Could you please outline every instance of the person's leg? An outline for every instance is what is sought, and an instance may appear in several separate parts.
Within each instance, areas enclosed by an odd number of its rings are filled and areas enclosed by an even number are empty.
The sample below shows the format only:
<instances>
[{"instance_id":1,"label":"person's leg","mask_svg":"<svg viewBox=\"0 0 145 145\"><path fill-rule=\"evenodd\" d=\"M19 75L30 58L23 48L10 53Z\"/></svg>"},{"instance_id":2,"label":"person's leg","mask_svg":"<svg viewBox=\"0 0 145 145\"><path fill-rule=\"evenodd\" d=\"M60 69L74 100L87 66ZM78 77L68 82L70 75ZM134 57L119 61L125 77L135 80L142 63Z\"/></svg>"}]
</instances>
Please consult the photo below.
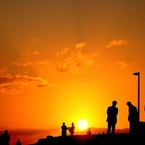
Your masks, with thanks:
<instances>
[{"instance_id":1,"label":"person's leg","mask_svg":"<svg viewBox=\"0 0 145 145\"><path fill-rule=\"evenodd\" d=\"M115 134L115 124L116 126L115 122L113 125L112 123L112 134Z\"/></svg>"},{"instance_id":2,"label":"person's leg","mask_svg":"<svg viewBox=\"0 0 145 145\"><path fill-rule=\"evenodd\" d=\"M111 126L112 125L108 122L107 134L110 134Z\"/></svg>"},{"instance_id":3,"label":"person's leg","mask_svg":"<svg viewBox=\"0 0 145 145\"><path fill-rule=\"evenodd\" d=\"M130 122L130 134L133 134L134 130L134 126L132 122Z\"/></svg>"}]
</instances>

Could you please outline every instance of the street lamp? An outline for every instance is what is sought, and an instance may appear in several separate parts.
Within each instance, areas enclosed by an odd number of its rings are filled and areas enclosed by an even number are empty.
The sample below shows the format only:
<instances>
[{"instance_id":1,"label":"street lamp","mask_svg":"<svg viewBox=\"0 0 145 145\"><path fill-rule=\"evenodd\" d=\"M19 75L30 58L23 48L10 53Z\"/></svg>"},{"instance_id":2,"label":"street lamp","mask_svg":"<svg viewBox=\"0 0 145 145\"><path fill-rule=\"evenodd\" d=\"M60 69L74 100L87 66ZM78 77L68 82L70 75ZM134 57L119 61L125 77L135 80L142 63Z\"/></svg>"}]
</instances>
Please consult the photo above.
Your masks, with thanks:
<instances>
[{"instance_id":1,"label":"street lamp","mask_svg":"<svg viewBox=\"0 0 145 145\"><path fill-rule=\"evenodd\" d=\"M139 118L138 118L140 122L140 73L141 72L136 72L132 74L138 76L138 116Z\"/></svg>"}]
</instances>

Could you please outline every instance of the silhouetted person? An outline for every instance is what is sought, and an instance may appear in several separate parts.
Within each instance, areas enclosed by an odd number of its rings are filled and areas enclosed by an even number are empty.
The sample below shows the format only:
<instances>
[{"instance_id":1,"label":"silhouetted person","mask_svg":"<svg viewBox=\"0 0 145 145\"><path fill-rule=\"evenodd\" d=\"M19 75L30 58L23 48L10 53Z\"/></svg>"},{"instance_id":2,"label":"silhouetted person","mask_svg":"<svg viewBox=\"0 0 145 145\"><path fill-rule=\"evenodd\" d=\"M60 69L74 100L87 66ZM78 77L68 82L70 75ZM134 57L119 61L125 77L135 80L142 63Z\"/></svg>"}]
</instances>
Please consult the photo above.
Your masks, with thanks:
<instances>
[{"instance_id":1,"label":"silhouetted person","mask_svg":"<svg viewBox=\"0 0 145 145\"><path fill-rule=\"evenodd\" d=\"M91 135L91 131L90 128L88 128L87 135Z\"/></svg>"},{"instance_id":2,"label":"silhouetted person","mask_svg":"<svg viewBox=\"0 0 145 145\"><path fill-rule=\"evenodd\" d=\"M18 139L16 143L16 145L22 145L22 144L19 139Z\"/></svg>"},{"instance_id":3,"label":"silhouetted person","mask_svg":"<svg viewBox=\"0 0 145 145\"><path fill-rule=\"evenodd\" d=\"M116 107L117 101L113 101L112 104L112 106L109 106L107 109L107 116L108 114L107 121L108 123L107 134L111 134L109 133L114 134L115 132L115 128L117 121L118 108Z\"/></svg>"},{"instance_id":4,"label":"silhouetted person","mask_svg":"<svg viewBox=\"0 0 145 145\"><path fill-rule=\"evenodd\" d=\"M62 127L61 125L62 132L61 133L64 138L66 136L68 127L66 126L64 122L63 123Z\"/></svg>"},{"instance_id":5,"label":"silhouetted person","mask_svg":"<svg viewBox=\"0 0 145 145\"><path fill-rule=\"evenodd\" d=\"M72 125L69 129L69 131L71 135L72 136L73 136L75 127L73 122Z\"/></svg>"},{"instance_id":6,"label":"silhouetted person","mask_svg":"<svg viewBox=\"0 0 145 145\"><path fill-rule=\"evenodd\" d=\"M1 136L1 140L2 144L0 145L9 145L10 137L9 133L8 135L8 130L5 130L3 134Z\"/></svg>"},{"instance_id":7,"label":"silhouetted person","mask_svg":"<svg viewBox=\"0 0 145 145\"><path fill-rule=\"evenodd\" d=\"M128 112L129 110L128 119L129 123L130 127L129 126L130 132L130 134L136 134L138 130L139 121L139 117L137 109L129 100L127 103L129 109Z\"/></svg>"}]
</instances>

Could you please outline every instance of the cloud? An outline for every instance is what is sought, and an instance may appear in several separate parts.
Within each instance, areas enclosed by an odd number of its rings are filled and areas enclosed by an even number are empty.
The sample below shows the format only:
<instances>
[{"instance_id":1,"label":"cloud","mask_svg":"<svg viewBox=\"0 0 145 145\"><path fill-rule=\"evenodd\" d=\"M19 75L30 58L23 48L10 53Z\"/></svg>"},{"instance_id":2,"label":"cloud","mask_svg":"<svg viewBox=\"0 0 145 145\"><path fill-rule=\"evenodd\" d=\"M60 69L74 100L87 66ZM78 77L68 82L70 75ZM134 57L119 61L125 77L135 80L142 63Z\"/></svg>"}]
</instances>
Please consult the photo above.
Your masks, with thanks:
<instances>
[{"instance_id":1,"label":"cloud","mask_svg":"<svg viewBox=\"0 0 145 145\"><path fill-rule=\"evenodd\" d=\"M81 43L76 44L76 49L79 49L85 46L87 44L85 42L81 42Z\"/></svg>"},{"instance_id":2,"label":"cloud","mask_svg":"<svg viewBox=\"0 0 145 145\"><path fill-rule=\"evenodd\" d=\"M37 64L42 65L49 65L50 63L51 62L47 59L37 62Z\"/></svg>"},{"instance_id":3,"label":"cloud","mask_svg":"<svg viewBox=\"0 0 145 145\"><path fill-rule=\"evenodd\" d=\"M83 42L81 43L76 44L75 49L69 54L68 54L66 58L65 58L60 62L58 64L56 68L56 71L61 72L65 72L69 71L75 73L85 73L89 67L91 67L94 62L94 58L96 55L95 53L91 54L84 54L82 51L82 49L86 44Z\"/></svg>"},{"instance_id":4,"label":"cloud","mask_svg":"<svg viewBox=\"0 0 145 145\"><path fill-rule=\"evenodd\" d=\"M25 88L33 86L39 87L43 87L48 85L47 81L43 79L40 77L33 77L25 75L19 76L21 75L17 75L13 76L10 76L0 77L0 92L4 93L13 94L18 94L22 93Z\"/></svg>"},{"instance_id":5,"label":"cloud","mask_svg":"<svg viewBox=\"0 0 145 145\"><path fill-rule=\"evenodd\" d=\"M35 63L30 62L26 62L23 60L18 60L12 63L17 66L23 66L24 67L29 66Z\"/></svg>"},{"instance_id":6,"label":"cloud","mask_svg":"<svg viewBox=\"0 0 145 145\"><path fill-rule=\"evenodd\" d=\"M109 48L114 46L127 45L128 43L128 41L126 40L118 40L114 39L113 41L112 39L106 47Z\"/></svg>"},{"instance_id":7,"label":"cloud","mask_svg":"<svg viewBox=\"0 0 145 145\"><path fill-rule=\"evenodd\" d=\"M23 56L37 56L41 54L42 53L38 51L35 51L31 52L28 53L28 52L23 53Z\"/></svg>"},{"instance_id":8,"label":"cloud","mask_svg":"<svg viewBox=\"0 0 145 145\"><path fill-rule=\"evenodd\" d=\"M33 65L33 64L37 62L35 61L36 62L29 61L27 60L32 60L34 57L35 55L36 59L38 55L38 58L41 53L42 52L37 51L34 51L32 52L26 52L22 54L21 58L19 58L19 59L14 61L13 64L13 65L26 67L27 66Z\"/></svg>"},{"instance_id":9,"label":"cloud","mask_svg":"<svg viewBox=\"0 0 145 145\"><path fill-rule=\"evenodd\" d=\"M65 48L63 49L59 52L56 53L57 56L61 56L66 54L69 50L69 48Z\"/></svg>"},{"instance_id":10,"label":"cloud","mask_svg":"<svg viewBox=\"0 0 145 145\"><path fill-rule=\"evenodd\" d=\"M19 66L26 67L32 65L48 65L46 66L50 65L50 61L47 59L42 60L33 62L32 61L28 61L24 59L20 59L22 60L18 60L12 63L17 66Z\"/></svg>"},{"instance_id":11,"label":"cloud","mask_svg":"<svg viewBox=\"0 0 145 145\"><path fill-rule=\"evenodd\" d=\"M119 65L119 69L124 70L122 69L126 69L129 65L130 64L123 61L118 61L115 63Z\"/></svg>"}]
</instances>

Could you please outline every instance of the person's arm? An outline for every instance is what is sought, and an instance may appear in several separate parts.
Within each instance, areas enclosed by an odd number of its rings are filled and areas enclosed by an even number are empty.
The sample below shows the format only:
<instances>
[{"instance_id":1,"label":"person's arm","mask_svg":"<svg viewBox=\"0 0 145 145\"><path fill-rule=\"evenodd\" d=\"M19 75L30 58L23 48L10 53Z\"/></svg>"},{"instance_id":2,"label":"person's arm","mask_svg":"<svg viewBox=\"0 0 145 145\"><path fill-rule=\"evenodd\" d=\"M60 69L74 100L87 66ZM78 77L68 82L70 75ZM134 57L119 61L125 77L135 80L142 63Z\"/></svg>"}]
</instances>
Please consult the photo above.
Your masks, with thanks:
<instances>
[{"instance_id":1,"label":"person's arm","mask_svg":"<svg viewBox=\"0 0 145 145\"><path fill-rule=\"evenodd\" d=\"M109 113L109 106L107 109L107 116Z\"/></svg>"},{"instance_id":2,"label":"person's arm","mask_svg":"<svg viewBox=\"0 0 145 145\"><path fill-rule=\"evenodd\" d=\"M118 113L118 109L117 107L116 116Z\"/></svg>"}]
</instances>

